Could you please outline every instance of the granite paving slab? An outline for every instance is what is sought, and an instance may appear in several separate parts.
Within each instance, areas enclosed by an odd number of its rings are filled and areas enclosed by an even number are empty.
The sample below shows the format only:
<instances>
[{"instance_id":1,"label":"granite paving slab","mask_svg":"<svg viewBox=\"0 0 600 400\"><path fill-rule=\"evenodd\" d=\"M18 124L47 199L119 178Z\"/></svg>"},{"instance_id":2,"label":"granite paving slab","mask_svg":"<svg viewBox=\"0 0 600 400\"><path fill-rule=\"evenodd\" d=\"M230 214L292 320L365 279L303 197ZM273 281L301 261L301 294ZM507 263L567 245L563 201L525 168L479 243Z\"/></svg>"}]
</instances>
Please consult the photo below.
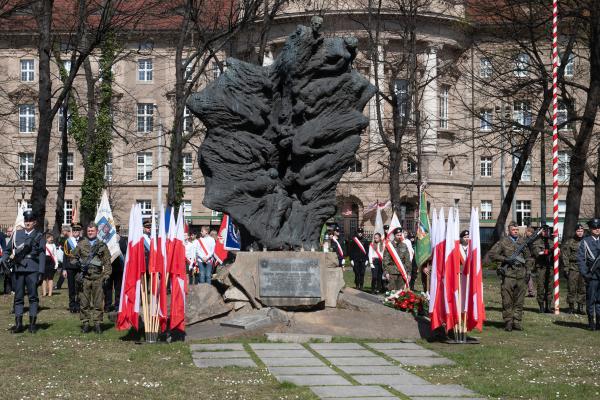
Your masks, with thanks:
<instances>
[{"instance_id":1,"label":"granite paving slab","mask_svg":"<svg viewBox=\"0 0 600 400\"><path fill-rule=\"evenodd\" d=\"M476 393L459 385L421 385L400 384L396 385L389 385L393 388L409 396L419 398L428 396L449 397L471 396L476 395Z\"/></svg>"},{"instance_id":2,"label":"granite paving slab","mask_svg":"<svg viewBox=\"0 0 600 400\"><path fill-rule=\"evenodd\" d=\"M374 349L379 350L397 349L416 350L420 350L424 349L423 347L411 342L398 342L396 343L364 343L368 346Z\"/></svg>"},{"instance_id":3,"label":"granite paving slab","mask_svg":"<svg viewBox=\"0 0 600 400\"><path fill-rule=\"evenodd\" d=\"M263 358L293 358L316 357L312 353L305 349L291 350L274 349L270 349L260 350L258 349L253 351L260 357Z\"/></svg>"},{"instance_id":4,"label":"granite paving slab","mask_svg":"<svg viewBox=\"0 0 600 400\"><path fill-rule=\"evenodd\" d=\"M328 367L314 367L316 366L308 367L279 367L271 366L267 369L274 375L337 375L336 371Z\"/></svg>"},{"instance_id":5,"label":"granite paving slab","mask_svg":"<svg viewBox=\"0 0 600 400\"><path fill-rule=\"evenodd\" d=\"M218 350L216 351L225 350L244 350L243 344L239 343L217 343L215 344L192 344L190 347L192 351L213 351Z\"/></svg>"},{"instance_id":6,"label":"granite paving slab","mask_svg":"<svg viewBox=\"0 0 600 400\"><path fill-rule=\"evenodd\" d=\"M323 399L327 398L340 398L347 399L350 397L363 397L367 398L380 396L381 397L388 397L392 394L381 387L375 386L314 386L310 388L316 395Z\"/></svg>"},{"instance_id":7,"label":"granite paving slab","mask_svg":"<svg viewBox=\"0 0 600 400\"><path fill-rule=\"evenodd\" d=\"M276 349L283 350L301 350L305 348L299 343L253 343L249 346L254 350Z\"/></svg>"},{"instance_id":8,"label":"granite paving slab","mask_svg":"<svg viewBox=\"0 0 600 400\"><path fill-rule=\"evenodd\" d=\"M312 340L324 342L331 342L333 336L329 335L310 334L294 333L266 333L267 340L273 342L279 342L277 341L292 343L306 343L312 341Z\"/></svg>"},{"instance_id":9,"label":"granite paving slab","mask_svg":"<svg viewBox=\"0 0 600 400\"><path fill-rule=\"evenodd\" d=\"M425 349L414 350L412 349L392 349L390 350L381 350L381 352L389 356L394 357L398 356L401 357L440 357L440 355L433 351Z\"/></svg>"},{"instance_id":10,"label":"granite paving slab","mask_svg":"<svg viewBox=\"0 0 600 400\"><path fill-rule=\"evenodd\" d=\"M328 350L322 349L324 350L316 350L319 354L323 356L328 358L333 357L372 357L377 355L368 350L346 349L334 349Z\"/></svg>"},{"instance_id":11,"label":"granite paving slab","mask_svg":"<svg viewBox=\"0 0 600 400\"><path fill-rule=\"evenodd\" d=\"M261 358L264 364L270 367L273 366L324 366L324 363L316 357L310 358Z\"/></svg>"},{"instance_id":12,"label":"granite paving slab","mask_svg":"<svg viewBox=\"0 0 600 400\"><path fill-rule=\"evenodd\" d=\"M415 366L426 366L449 365L454 365L455 363L448 359L441 357L391 357L395 360L399 362L404 365Z\"/></svg>"},{"instance_id":13,"label":"granite paving slab","mask_svg":"<svg viewBox=\"0 0 600 400\"><path fill-rule=\"evenodd\" d=\"M343 399L346 400L398 400L398 397L390 396L381 397L383 396L378 396L376 397L348 397Z\"/></svg>"},{"instance_id":14,"label":"granite paving slab","mask_svg":"<svg viewBox=\"0 0 600 400\"><path fill-rule=\"evenodd\" d=\"M406 384L415 385L430 385L429 382L413 374L406 372L406 374L390 375L354 375L351 377L360 383L365 385L369 384L390 385L402 385Z\"/></svg>"},{"instance_id":15,"label":"granite paving slab","mask_svg":"<svg viewBox=\"0 0 600 400\"><path fill-rule=\"evenodd\" d=\"M393 365L382 357L348 357L328 358L328 361L337 366L347 366L351 365L358 366L374 366Z\"/></svg>"},{"instance_id":16,"label":"granite paving slab","mask_svg":"<svg viewBox=\"0 0 600 400\"><path fill-rule=\"evenodd\" d=\"M473 397L422 397L418 396L420 397L411 397L411 399L416 400L486 400L485 398Z\"/></svg>"},{"instance_id":17,"label":"granite paving slab","mask_svg":"<svg viewBox=\"0 0 600 400\"><path fill-rule=\"evenodd\" d=\"M386 375L404 375L410 373L400 367L394 365L384 366L369 366L368 367L362 366L336 366L346 373L351 375L355 374L362 375L375 375L379 374Z\"/></svg>"},{"instance_id":18,"label":"granite paving slab","mask_svg":"<svg viewBox=\"0 0 600 400\"><path fill-rule=\"evenodd\" d=\"M245 351L240 351L236 350L234 351L218 351L210 352L206 351L200 352L193 352L192 355L195 358L203 358L201 359L208 358L250 358L249 354Z\"/></svg>"},{"instance_id":19,"label":"granite paving slab","mask_svg":"<svg viewBox=\"0 0 600 400\"><path fill-rule=\"evenodd\" d=\"M338 375L275 375L276 379L281 382L285 381L293 383L297 385L302 386L343 385L352 385L349 381Z\"/></svg>"},{"instance_id":20,"label":"granite paving slab","mask_svg":"<svg viewBox=\"0 0 600 400\"><path fill-rule=\"evenodd\" d=\"M217 359L202 359L194 358L193 361L196 366L200 368L225 367L235 366L238 367L255 367L257 366L254 361L250 358L239 358Z\"/></svg>"},{"instance_id":21,"label":"granite paving slab","mask_svg":"<svg viewBox=\"0 0 600 400\"><path fill-rule=\"evenodd\" d=\"M360 350L364 350L363 346L357 343L314 343L308 345L315 350L331 350L335 349L342 350L353 350L351 349Z\"/></svg>"}]
</instances>

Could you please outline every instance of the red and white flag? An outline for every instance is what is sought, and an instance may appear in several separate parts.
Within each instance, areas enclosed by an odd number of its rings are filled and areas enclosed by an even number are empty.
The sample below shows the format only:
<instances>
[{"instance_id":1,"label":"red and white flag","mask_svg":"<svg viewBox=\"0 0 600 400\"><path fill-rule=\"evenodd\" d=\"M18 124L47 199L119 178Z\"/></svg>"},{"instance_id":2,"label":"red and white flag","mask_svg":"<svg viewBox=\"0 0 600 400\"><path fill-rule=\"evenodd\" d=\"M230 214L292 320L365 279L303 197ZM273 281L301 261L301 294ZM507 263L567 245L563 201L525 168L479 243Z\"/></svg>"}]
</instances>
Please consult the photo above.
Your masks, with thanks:
<instances>
[{"instance_id":1,"label":"red and white flag","mask_svg":"<svg viewBox=\"0 0 600 400\"><path fill-rule=\"evenodd\" d=\"M143 235L142 215L141 210L139 205L134 205L131 210L129 221L128 250L126 255L123 273L119 310L116 325L116 329L121 330L125 330L132 327L138 331L139 328L141 282L142 277L145 271L145 261Z\"/></svg>"},{"instance_id":2,"label":"red and white flag","mask_svg":"<svg viewBox=\"0 0 600 400\"><path fill-rule=\"evenodd\" d=\"M168 277L167 270L167 241L165 213L164 207L160 210L159 231L157 242L157 248L158 252L157 263L157 268L160 275L160 279L158 283L158 312L160 324L160 330L165 332L167 325L167 281Z\"/></svg>"},{"instance_id":3,"label":"red and white flag","mask_svg":"<svg viewBox=\"0 0 600 400\"><path fill-rule=\"evenodd\" d=\"M225 241L227 236L228 222L228 215L223 213L223 216L220 227L218 232L218 236L215 245L214 256L218 264L223 264L225 260L226 260L228 256L228 252L225 248Z\"/></svg>"},{"instance_id":4,"label":"red and white flag","mask_svg":"<svg viewBox=\"0 0 600 400\"><path fill-rule=\"evenodd\" d=\"M443 207L438 216L434 208L432 218L431 236L433 257L432 258L432 266L430 274L431 278L429 289L429 311L431 323L431 331L439 328L445 321L445 311L443 295L444 258L445 246L445 235L446 227Z\"/></svg>"},{"instance_id":5,"label":"red and white flag","mask_svg":"<svg viewBox=\"0 0 600 400\"><path fill-rule=\"evenodd\" d=\"M171 309L170 330L185 331L185 298L187 289L186 260L184 240L185 240L184 232L183 211L182 205L180 207L176 224L170 232L169 236L171 239L171 251L169 255L169 265L168 265L171 282Z\"/></svg>"},{"instance_id":6,"label":"red and white flag","mask_svg":"<svg viewBox=\"0 0 600 400\"><path fill-rule=\"evenodd\" d=\"M394 238L394 233L393 233L395 229L401 227L399 220L395 212L394 212L392 217L389 223L389 228L388 233L386 239L389 240L393 240Z\"/></svg>"},{"instance_id":7,"label":"red and white flag","mask_svg":"<svg viewBox=\"0 0 600 400\"><path fill-rule=\"evenodd\" d=\"M483 298L483 288L481 258L481 248L479 224L479 213L478 209L472 209L469 232L471 236L469 255L465 263L465 268L463 272L466 278L466 287L464 290L464 310L466 317L467 330L470 331L476 328L481 332L485 318L485 310Z\"/></svg>"},{"instance_id":8,"label":"red and white flag","mask_svg":"<svg viewBox=\"0 0 600 400\"><path fill-rule=\"evenodd\" d=\"M446 331L452 329L455 325L459 323L461 314L459 293L460 285L460 252L459 229L459 220L457 210L452 207L449 212L446 230L445 253L445 259L443 281L443 286L446 316L445 314Z\"/></svg>"}]
</instances>

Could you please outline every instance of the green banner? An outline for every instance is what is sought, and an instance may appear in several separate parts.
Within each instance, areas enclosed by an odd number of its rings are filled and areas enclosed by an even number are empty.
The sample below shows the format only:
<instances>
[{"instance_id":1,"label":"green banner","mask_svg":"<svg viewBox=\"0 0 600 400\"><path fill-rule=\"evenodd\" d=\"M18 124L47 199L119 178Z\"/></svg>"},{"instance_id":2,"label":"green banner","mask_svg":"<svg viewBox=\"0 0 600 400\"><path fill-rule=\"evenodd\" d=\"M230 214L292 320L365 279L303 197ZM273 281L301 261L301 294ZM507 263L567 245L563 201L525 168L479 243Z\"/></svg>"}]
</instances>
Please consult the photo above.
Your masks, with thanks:
<instances>
[{"instance_id":1,"label":"green banner","mask_svg":"<svg viewBox=\"0 0 600 400\"><path fill-rule=\"evenodd\" d=\"M419 208L419 218L416 235L416 242L415 259L417 267L419 267L425 263L430 257L432 253L431 245L430 226L427 211L427 205L423 189L421 192Z\"/></svg>"}]
</instances>

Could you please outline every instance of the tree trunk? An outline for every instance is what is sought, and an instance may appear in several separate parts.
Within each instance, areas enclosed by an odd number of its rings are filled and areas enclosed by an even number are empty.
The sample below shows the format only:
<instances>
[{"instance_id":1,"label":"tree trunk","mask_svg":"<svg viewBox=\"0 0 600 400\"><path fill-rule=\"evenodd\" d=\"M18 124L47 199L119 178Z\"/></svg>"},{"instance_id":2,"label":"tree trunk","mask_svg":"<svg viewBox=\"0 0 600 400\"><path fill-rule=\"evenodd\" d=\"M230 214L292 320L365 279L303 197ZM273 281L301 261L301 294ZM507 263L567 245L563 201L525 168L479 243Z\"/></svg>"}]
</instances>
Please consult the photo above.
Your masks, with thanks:
<instances>
[{"instance_id":1,"label":"tree trunk","mask_svg":"<svg viewBox=\"0 0 600 400\"><path fill-rule=\"evenodd\" d=\"M36 218L38 229L45 230L46 201L48 192L46 187L48 156L51 137L52 115L52 86L50 66L51 48L52 50L51 27L53 0L41 0L32 4L38 27L39 86L38 103L39 116L35 158L33 172L33 180L31 200L32 208Z\"/></svg>"},{"instance_id":2,"label":"tree trunk","mask_svg":"<svg viewBox=\"0 0 600 400\"><path fill-rule=\"evenodd\" d=\"M53 233L56 235L60 234L63 220L64 222L64 201L67 177L68 153L68 117L69 107L68 108L69 99L68 94L64 101L63 109L61 110L63 119L63 124L60 128L61 132L61 155L60 162L61 164L57 194L55 216L55 220L53 229Z\"/></svg>"},{"instance_id":3,"label":"tree trunk","mask_svg":"<svg viewBox=\"0 0 600 400\"><path fill-rule=\"evenodd\" d=\"M401 204L400 185L401 159L402 160L400 151L395 149L389 149L389 176L390 198L394 212L398 212Z\"/></svg>"},{"instance_id":4,"label":"tree trunk","mask_svg":"<svg viewBox=\"0 0 600 400\"><path fill-rule=\"evenodd\" d=\"M600 144L597 150L597 167L596 176L594 182L594 217L600 217Z\"/></svg>"},{"instance_id":5,"label":"tree trunk","mask_svg":"<svg viewBox=\"0 0 600 400\"><path fill-rule=\"evenodd\" d=\"M546 224L546 204L547 200L546 177L546 156L545 152L546 148L545 141L545 133L541 131L540 136L540 225Z\"/></svg>"}]
</instances>

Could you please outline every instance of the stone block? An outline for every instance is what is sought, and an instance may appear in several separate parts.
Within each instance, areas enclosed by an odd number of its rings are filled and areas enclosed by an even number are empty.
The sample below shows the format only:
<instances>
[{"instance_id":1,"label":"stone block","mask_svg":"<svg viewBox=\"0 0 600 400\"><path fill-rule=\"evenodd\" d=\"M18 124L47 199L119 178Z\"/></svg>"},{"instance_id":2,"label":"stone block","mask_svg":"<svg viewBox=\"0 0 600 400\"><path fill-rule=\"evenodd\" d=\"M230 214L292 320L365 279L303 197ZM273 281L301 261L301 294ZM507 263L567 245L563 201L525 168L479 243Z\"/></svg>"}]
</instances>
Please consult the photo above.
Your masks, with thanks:
<instances>
[{"instance_id":1,"label":"stone block","mask_svg":"<svg viewBox=\"0 0 600 400\"><path fill-rule=\"evenodd\" d=\"M268 367L271 374L276 375L337 375L336 371L328 367L279 367L273 367Z\"/></svg>"},{"instance_id":2,"label":"stone block","mask_svg":"<svg viewBox=\"0 0 600 400\"><path fill-rule=\"evenodd\" d=\"M412 397L437 396L442 397L448 397L452 396L456 397L465 396L471 396L476 395L476 393L459 385L420 385L400 384L398 385L390 385L392 388Z\"/></svg>"},{"instance_id":3,"label":"stone block","mask_svg":"<svg viewBox=\"0 0 600 400\"><path fill-rule=\"evenodd\" d=\"M328 361L337 366L379 366L392 365L391 363L384 359L380 357L346 357L342 358L340 357L338 358L328 358Z\"/></svg>"},{"instance_id":4,"label":"stone block","mask_svg":"<svg viewBox=\"0 0 600 400\"><path fill-rule=\"evenodd\" d=\"M272 319L261 310L256 311L248 314L239 315L235 315L220 322L220 325L238 328L246 330L254 329L272 324Z\"/></svg>"},{"instance_id":5,"label":"stone block","mask_svg":"<svg viewBox=\"0 0 600 400\"><path fill-rule=\"evenodd\" d=\"M288 350L299 349L303 349L305 348L301 345L296 343L251 343L250 346L253 350L274 349L283 349Z\"/></svg>"},{"instance_id":6,"label":"stone block","mask_svg":"<svg viewBox=\"0 0 600 400\"><path fill-rule=\"evenodd\" d=\"M267 340L271 342L277 342L300 343L306 343L311 341L316 340L324 342L331 342L333 336L329 335L308 334L286 333L266 333Z\"/></svg>"},{"instance_id":7,"label":"stone block","mask_svg":"<svg viewBox=\"0 0 600 400\"><path fill-rule=\"evenodd\" d=\"M202 283L204 284L194 285L190 286L186 301L186 311L185 309L186 324L190 325L199 322L229 313L233 307L223 301L222 297L216 288L210 284Z\"/></svg>"},{"instance_id":8,"label":"stone block","mask_svg":"<svg viewBox=\"0 0 600 400\"><path fill-rule=\"evenodd\" d=\"M226 350L244 350L243 344L239 343L215 343L213 344L192 344L190 347L192 351L205 351Z\"/></svg>"},{"instance_id":9,"label":"stone block","mask_svg":"<svg viewBox=\"0 0 600 400\"><path fill-rule=\"evenodd\" d=\"M362 384L369 385L367 384L390 385L403 385L407 384L416 385L429 385L431 383L411 373L406 372L402 374L390 375L353 375L352 377L357 381Z\"/></svg>"},{"instance_id":10,"label":"stone block","mask_svg":"<svg viewBox=\"0 0 600 400\"><path fill-rule=\"evenodd\" d=\"M375 386L314 386L310 388L316 395L322 398L341 398L346 399L350 397L373 397L377 396L384 397L390 397L391 393L381 387Z\"/></svg>"},{"instance_id":11,"label":"stone block","mask_svg":"<svg viewBox=\"0 0 600 400\"><path fill-rule=\"evenodd\" d=\"M307 350L295 350L273 349L267 349L263 350L253 350L257 355L262 358L288 358L286 357L297 358L314 357L314 355Z\"/></svg>"},{"instance_id":12,"label":"stone block","mask_svg":"<svg viewBox=\"0 0 600 400\"><path fill-rule=\"evenodd\" d=\"M241 290L234 286L228 288L223 295L223 298L227 301L249 301L248 297L244 294Z\"/></svg>"},{"instance_id":13,"label":"stone block","mask_svg":"<svg viewBox=\"0 0 600 400\"><path fill-rule=\"evenodd\" d=\"M377 355L368 350L358 350L350 349L346 350L342 349L333 349L331 350L315 350L322 356L327 358L348 357L373 357Z\"/></svg>"},{"instance_id":14,"label":"stone block","mask_svg":"<svg viewBox=\"0 0 600 400\"><path fill-rule=\"evenodd\" d=\"M211 351L196 352L192 353L192 357L195 358L205 359L208 358L240 358L249 357L248 352L241 350L242 351L217 351L209 352Z\"/></svg>"},{"instance_id":15,"label":"stone block","mask_svg":"<svg viewBox=\"0 0 600 400\"><path fill-rule=\"evenodd\" d=\"M352 384L349 381L338 375L276 375L276 379L281 382L285 382L284 381L293 383L299 386L310 386L333 385L348 385Z\"/></svg>"},{"instance_id":16,"label":"stone block","mask_svg":"<svg viewBox=\"0 0 600 400\"><path fill-rule=\"evenodd\" d=\"M250 358L238 358L216 359L200 359L196 358L192 360L196 366L200 368L228 367L234 366L237 367L256 367L255 362Z\"/></svg>"},{"instance_id":17,"label":"stone block","mask_svg":"<svg viewBox=\"0 0 600 400\"><path fill-rule=\"evenodd\" d=\"M315 357L311 358L274 358L268 357L270 358L261 358L264 364L269 367L274 366L326 366L322 361Z\"/></svg>"},{"instance_id":18,"label":"stone block","mask_svg":"<svg viewBox=\"0 0 600 400\"><path fill-rule=\"evenodd\" d=\"M448 359L440 357L391 357L395 360L399 362L404 365L413 366L423 366L427 367L441 365L454 365L455 363Z\"/></svg>"}]
</instances>

